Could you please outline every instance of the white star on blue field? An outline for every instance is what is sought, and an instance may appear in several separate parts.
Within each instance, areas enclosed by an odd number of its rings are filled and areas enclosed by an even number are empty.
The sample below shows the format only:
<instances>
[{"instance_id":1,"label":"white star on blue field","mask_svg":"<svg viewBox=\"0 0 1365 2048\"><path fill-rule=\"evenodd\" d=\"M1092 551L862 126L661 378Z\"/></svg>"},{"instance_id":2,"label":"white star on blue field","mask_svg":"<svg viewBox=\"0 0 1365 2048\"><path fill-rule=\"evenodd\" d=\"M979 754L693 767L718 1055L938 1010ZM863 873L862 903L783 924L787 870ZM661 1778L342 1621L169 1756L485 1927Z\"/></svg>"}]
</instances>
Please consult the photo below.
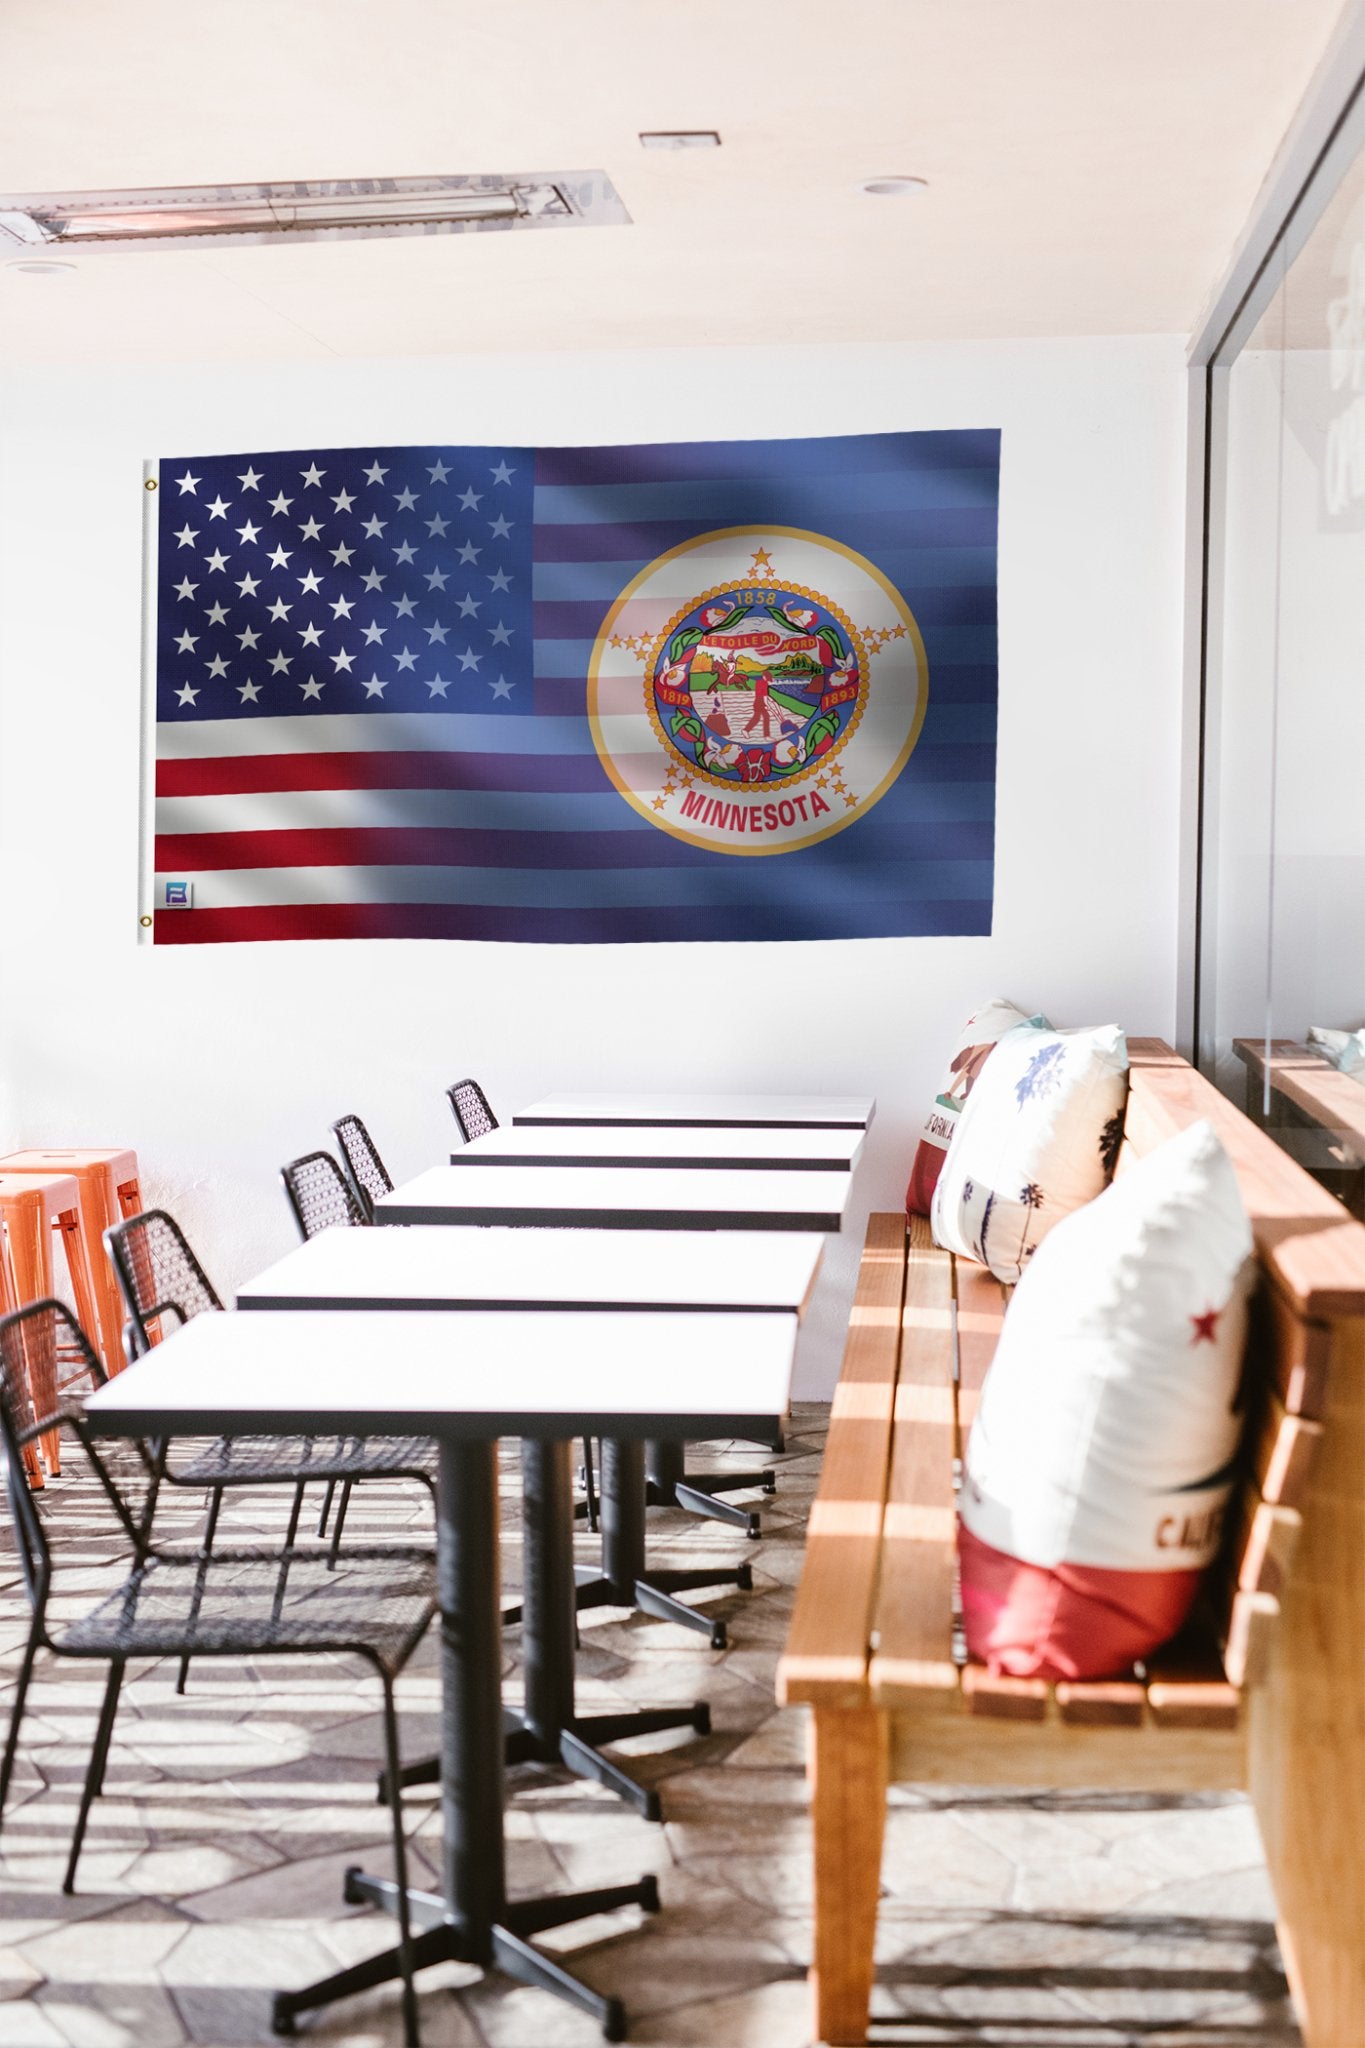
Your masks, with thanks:
<instances>
[{"instance_id":1,"label":"white star on blue field","mask_svg":"<svg viewBox=\"0 0 1365 2048\"><path fill-rule=\"evenodd\" d=\"M531 580L534 456L527 450L444 448L271 453L163 462L160 479L157 712L166 721L387 710L533 712Z\"/></svg>"}]
</instances>

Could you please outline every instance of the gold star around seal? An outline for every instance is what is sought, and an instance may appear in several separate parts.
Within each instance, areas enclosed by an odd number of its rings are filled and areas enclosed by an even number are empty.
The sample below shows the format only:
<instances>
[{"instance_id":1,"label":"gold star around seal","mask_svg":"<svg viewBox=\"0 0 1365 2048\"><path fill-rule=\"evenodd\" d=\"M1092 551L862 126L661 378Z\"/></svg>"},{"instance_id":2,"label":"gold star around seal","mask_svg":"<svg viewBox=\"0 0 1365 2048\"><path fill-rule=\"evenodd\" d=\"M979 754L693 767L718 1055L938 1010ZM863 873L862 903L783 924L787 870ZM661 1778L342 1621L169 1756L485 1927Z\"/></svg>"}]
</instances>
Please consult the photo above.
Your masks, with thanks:
<instances>
[{"instance_id":1,"label":"gold star around seal","mask_svg":"<svg viewBox=\"0 0 1365 2048\"><path fill-rule=\"evenodd\" d=\"M771 573L771 556L769 552L761 548L753 552L751 557L755 573L767 575Z\"/></svg>"},{"instance_id":2,"label":"gold star around seal","mask_svg":"<svg viewBox=\"0 0 1365 2048\"><path fill-rule=\"evenodd\" d=\"M653 799L652 807L657 811L662 811L665 807L665 800L667 792Z\"/></svg>"}]
</instances>

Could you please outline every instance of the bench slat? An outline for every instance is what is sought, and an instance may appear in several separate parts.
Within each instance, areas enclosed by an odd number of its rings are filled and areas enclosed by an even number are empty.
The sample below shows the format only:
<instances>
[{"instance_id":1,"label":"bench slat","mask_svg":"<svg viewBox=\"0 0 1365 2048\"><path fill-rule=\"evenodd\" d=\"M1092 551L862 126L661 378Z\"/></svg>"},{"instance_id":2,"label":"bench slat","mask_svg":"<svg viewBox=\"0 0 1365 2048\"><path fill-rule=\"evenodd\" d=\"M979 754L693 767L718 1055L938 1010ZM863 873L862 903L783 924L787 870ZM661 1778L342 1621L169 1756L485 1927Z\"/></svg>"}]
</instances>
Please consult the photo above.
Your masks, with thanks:
<instances>
[{"instance_id":1,"label":"bench slat","mask_svg":"<svg viewBox=\"0 0 1365 2048\"><path fill-rule=\"evenodd\" d=\"M1161 1647L1146 1661L1148 1710L1151 1720L1158 1728L1232 1730L1238 1726L1242 1709L1241 1694L1224 1673L1222 1658L1207 1619L1173 1642Z\"/></svg>"},{"instance_id":2,"label":"bench slat","mask_svg":"<svg viewBox=\"0 0 1365 2048\"><path fill-rule=\"evenodd\" d=\"M969 1436L980 1403L982 1387L995 1351L1010 1292L984 1266L965 1258L953 1258L957 1332L959 1456L965 1456Z\"/></svg>"},{"instance_id":3,"label":"bench slat","mask_svg":"<svg viewBox=\"0 0 1365 2048\"><path fill-rule=\"evenodd\" d=\"M1010 1677L992 1673L980 1665L969 1662L962 1671L962 1704L969 1715L997 1719L1037 1722L1047 1719L1051 1688L1047 1680Z\"/></svg>"},{"instance_id":4,"label":"bench slat","mask_svg":"<svg viewBox=\"0 0 1365 2048\"><path fill-rule=\"evenodd\" d=\"M1061 1721L1077 1725L1112 1726L1140 1726L1146 1716L1146 1694L1144 1684L1137 1681L1059 1681L1053 1688Z\"/></svg>"},{"instance_id":5,"label":"bench slat","mask_svg":"<svg viewBox=\"0 0 1365 2048\"><path fill-rule=\"evenodd\" d=\"M1252 1366L1263 1379L1276 1386L1287 1412L1320 1419L1325 1405L1331 1338L1327 1324L1300 1315L1280 1287L1269 1282L1257 1289L1251 1304L1249 1339Z\"/></svg>"},{"instance_id":6,"label":"bench slat","mask_svg":"<svg viewBox=\"0 0 1365 2048\"><path fill-rule=\"evenodd\" d=\"M852 1706L866 1703L868 1658L879 1569L882 1514L889 1465L905 1271L905 1218L900 1214L874 1213L870 1217L818 1493L809 1524L807 1550L787 1644L778 1670L778 1698L783 1701Z\"/></svg>"},{"instance_id":7,"label":"bench slat","mask_svg":"<svg viewBox=\"0 0 1365 2048\"><path fill-rule=\"evenodd\" d=\"M952 1654L953 1589L956 1554L956 1523L953 1469L955 1434L952 1279L950 1261L931 1243L927 1229L914 1228L907 1248L900 1367L882 1543L881 1576L875 1619L877 1634L871 1673L874 1696L880 1705L892 1703L899 1687L956 1689L958 1677Z\"/></svg>"},{"instance_id":8,"label":"bench slat","mask_svg":"<svg viewBox=\"0 0 1365 2048\"><path fill-rule=\"evenodd\" d=\"M1295 1508L1305 1496L1313 1458L1323 1433L1322 1424L1287 1413L1277 1395L1267 1395L1263 1415L1259 1418L1250 1448L1252 1464L1262 1499L1274 1506Z\"/></svg>"},{"instance_id":9,"label":"bench slat","mask_svg":"<svg viewBox=\"0 0 1365 2048\"><path fill-rule=\"evenodd\" d=\"M1237 1590L1280 1593L1302 1529L1301 1515L1295 1509L1266 1502L1247 1485L1240 1493L1231 1549Z\"/></svg>"},{"instance_id":10,"label":"bench slat","mask_svg":"<svg viewBox=\"0 0 1365 2048\"><path fill-rule=\"evenodd\" d=\"M1240 1591L1234 1596L1224 1657L1225 1670L1230 1681L1241 1689L1261 1684L1267 1674L1270 1651L1280 1614L1279 1601L1274 1595L1259 1591Z\"/></svg>"}]
</instances>

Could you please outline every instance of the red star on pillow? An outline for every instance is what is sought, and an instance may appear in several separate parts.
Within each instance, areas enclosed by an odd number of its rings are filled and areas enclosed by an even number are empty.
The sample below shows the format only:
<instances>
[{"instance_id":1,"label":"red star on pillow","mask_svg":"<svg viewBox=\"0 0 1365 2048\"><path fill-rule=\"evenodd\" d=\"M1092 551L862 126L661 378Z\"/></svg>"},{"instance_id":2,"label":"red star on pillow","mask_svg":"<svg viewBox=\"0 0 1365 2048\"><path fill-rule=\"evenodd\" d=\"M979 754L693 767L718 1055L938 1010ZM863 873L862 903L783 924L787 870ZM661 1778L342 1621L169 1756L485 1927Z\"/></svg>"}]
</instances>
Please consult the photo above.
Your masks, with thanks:
<instances>
[{"instance_id":1,"label":"red star on pillow","mask_svg":"<svg viewBox=\"0 0 1365 2048\"><path fill-rule=\"evenodd\" d=\"M1211 1309L1202 1314L1190 1316L1194 1334L1190 1342L1195 1345L1206 1341L1213 1344L1220 1311Z\"/></svg>"}]
</instances>

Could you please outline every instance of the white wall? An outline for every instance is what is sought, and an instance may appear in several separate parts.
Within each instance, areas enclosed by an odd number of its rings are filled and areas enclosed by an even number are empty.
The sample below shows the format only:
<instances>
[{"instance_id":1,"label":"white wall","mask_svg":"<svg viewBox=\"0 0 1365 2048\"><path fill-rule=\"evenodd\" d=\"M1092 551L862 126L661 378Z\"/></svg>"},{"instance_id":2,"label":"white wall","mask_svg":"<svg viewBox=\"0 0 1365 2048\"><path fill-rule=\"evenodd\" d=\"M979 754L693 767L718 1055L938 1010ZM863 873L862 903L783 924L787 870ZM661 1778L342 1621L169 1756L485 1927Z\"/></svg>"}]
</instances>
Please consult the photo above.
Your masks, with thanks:
<instances>
[{"instance_id":1,"label":"white wall","mask_svg":"<svg viewBox=\"0 0 1365 2048\"><path fill-rule=\"evenodd\" d=\"M845 1236L830 1247L821 1299L803 1335L797 1392L816 1397L832 1387L866 1208L900 1205L914 1134L961 1016L997 991L1070 1023L1120 1020L1133 1032L1172 1034L1174 1012L1184 401L1180 342L1152 338L890 349L671 352L20 374L8 380L0 432L0 885L4 917L0 1145L120 1142L138 1148L145 1195L180 1214L224 1293L294 1240L275 1173L282 1160L320 1144L343 1109L359 1109L399 1178L446 1154L451 1132L442 1086L472 1071L503 1113L549 1088L658 1084L661 1045L712 1043L678 1025L719 1000L747 1023L730 1045L667 1070L677 1087L772 1086L762 1018L781 1030L786 1087L876 1094L880 1107ZM141 464L143 456L369 442L542 443L838 433L969 426L1002 427L1000 738L995 926L992 938L621 948L366 941L153 949L136 944Z\"/></svg>"}]
</instances>

